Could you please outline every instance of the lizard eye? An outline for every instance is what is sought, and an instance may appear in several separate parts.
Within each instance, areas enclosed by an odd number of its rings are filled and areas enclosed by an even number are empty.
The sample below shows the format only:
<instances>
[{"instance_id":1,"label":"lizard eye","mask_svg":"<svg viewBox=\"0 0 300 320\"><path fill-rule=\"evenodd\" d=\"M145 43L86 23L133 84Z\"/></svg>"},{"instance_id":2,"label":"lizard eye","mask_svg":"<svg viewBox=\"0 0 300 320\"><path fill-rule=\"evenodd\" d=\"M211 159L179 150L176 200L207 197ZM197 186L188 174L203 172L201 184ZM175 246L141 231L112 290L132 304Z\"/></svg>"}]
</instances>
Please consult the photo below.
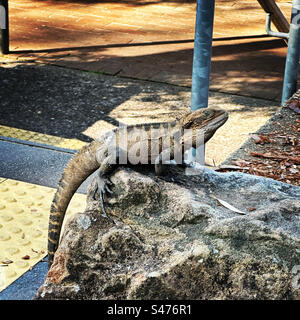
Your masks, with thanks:
<instances>
[{"instance_id":1,"label":"lizard eye","mask_svg":"<svg viewBox=\"0 0 300 320\"><path fill-rule=\"evenodd\" d=\"M212 113L212 111L208 109L204 110L203 114L205 117L209 117Z\"/></svg>"}]
</instances>

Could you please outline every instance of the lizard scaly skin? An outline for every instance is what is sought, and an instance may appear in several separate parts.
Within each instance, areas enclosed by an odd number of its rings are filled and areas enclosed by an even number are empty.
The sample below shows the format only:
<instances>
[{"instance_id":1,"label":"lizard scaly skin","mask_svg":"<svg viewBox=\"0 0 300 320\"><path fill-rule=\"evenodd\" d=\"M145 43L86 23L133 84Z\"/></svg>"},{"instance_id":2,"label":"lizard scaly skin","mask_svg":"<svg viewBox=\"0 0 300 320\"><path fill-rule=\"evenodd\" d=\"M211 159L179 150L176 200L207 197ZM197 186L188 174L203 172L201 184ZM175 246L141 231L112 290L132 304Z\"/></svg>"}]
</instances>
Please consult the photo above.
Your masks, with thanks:
<instances>
[{"instance_id":1,"label":"lizard scaly skin","mask_svg":"<svg viewBox=\"0 0 300 320\"><path fill-rule=\"evenodd\" d=\"M197 134L202 136L202 144L207 142L214 134L218 128L222 126L228 119L228 113L222 109L206 108L188 113L181 118L175 121L167 123L155 123L134 125L123 128L117 128L104 135L102 139L94 141L82 148L69 162L65 169L59 182L58 187L51 206L48 234L48 264L50 268L53 261L54 255L59 243L60 234L63 221L68 205L73 195L84 180L98 169L98 173L97 177L98 187L96 191L100 194L100 202L104 217L106 214L103 203L103 195L108 192L111 193L109 186L109 176L116 167L121 164L120 159L124 159L132 164L136 164L155 163L155 171L157 175L163 174L163 164L167 161L176 158L176 147L188 144L188 147L199 147L197 140ZM130 158L130 149L136 147L137 143L141 147L133 150L139 150L134 156L138 155L138 159L137 163L132 163L133 159ZM181 161L183 157L183 152L181 147L180 153Z\"/></svg>"}]
</instances>

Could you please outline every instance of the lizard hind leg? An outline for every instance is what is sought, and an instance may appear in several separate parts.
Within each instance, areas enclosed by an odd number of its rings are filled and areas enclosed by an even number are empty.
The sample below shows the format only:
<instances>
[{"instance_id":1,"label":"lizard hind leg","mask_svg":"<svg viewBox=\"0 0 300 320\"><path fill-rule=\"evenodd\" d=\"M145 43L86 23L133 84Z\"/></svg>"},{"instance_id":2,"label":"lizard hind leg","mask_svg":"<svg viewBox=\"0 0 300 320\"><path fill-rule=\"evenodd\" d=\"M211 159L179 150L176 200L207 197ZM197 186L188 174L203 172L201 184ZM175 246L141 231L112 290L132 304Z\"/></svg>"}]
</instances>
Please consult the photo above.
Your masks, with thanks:
<instances>
[{"instance_id":1,"label":"lizard hind leg","mask_svg":"<svg viewBox=\"0 0 300 320\"><path fill-rule=\"evenodd\" d=\"M96 195L99 194L99 199L100 203L103 214L104 217L108 217L104 206L104 195L108 196L108 195L114 193L110 190L113 185L113 184L109 178L109 174L112 172L115 167L114 163L112 162L110 157L106 157L102 162L100 167L97 172L96 181L96 188L94 192L93 197L96 201Z\"/></svg>"},{"instance_id":2,"label":"lizard hind leg","mask_svg":"<svg viewBox=\"0 0 300 320\"><path fill-rule=\"evenodd\" d=\"M104 200L103 196L105 195L112 194L112 192L109 186L113 185L109 178L104 176L99 172L101 170L99 170L96 177L96 187L93 195L93 199L97 201L96 196L98 194L101 207L103 214L104 217L108 217L104 206Z\"/></svg>"}]
</instances>

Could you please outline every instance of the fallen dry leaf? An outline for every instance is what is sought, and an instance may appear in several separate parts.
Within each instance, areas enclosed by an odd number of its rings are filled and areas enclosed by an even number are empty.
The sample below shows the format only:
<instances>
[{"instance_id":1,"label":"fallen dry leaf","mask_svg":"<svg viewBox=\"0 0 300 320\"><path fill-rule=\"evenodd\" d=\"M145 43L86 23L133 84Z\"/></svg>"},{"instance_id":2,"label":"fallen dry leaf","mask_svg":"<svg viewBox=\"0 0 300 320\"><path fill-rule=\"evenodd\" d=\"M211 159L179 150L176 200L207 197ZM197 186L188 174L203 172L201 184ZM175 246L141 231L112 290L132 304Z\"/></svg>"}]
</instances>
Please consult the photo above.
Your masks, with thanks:
<instances>
[{"instance_id":1,"label":"fallen dry leaf","mask_svg":"<svg viewBox=\"0 0 300 320\"><path fill-rule=\"evenodd\" d=\"M286 106L287 107L292 110L298 114L300 114L300 101L293 99L291 99L287 101Z\"/></svg>"},{"instance_id":2,"label":"fallen dry leaf","mask_svg":"<svg viewBox=\"0 0 300 320\"><path fill-rule=\"evenodd\" d=\"M250 154L251 156L260 157L277 160L288 160L293 162L297 164L300 164L300 156L298 157L299 156L282 155L278 155L267 153L264 154L259 152L250 152Z\"/></svg>"},{"instance_id":3,"label":"fallen dry leaf","mask_svg":"<svg viewBox=\"0 0 300 320\"><path fill-rule=\"evenodd\" d=\"M271 143L272 141L268 136L255 134L251 134L250 136L254 141L256 144L260 144Z\"/></svg>"},{"instance_id":4,"label":"fallen dry leaf","mask_svg":"<svg viewBox=\"0 0 300 320\"><path fill-rule=\"evenodd\" d=\"M246 214L245 212L241 211L233 206L231 205L227 202L218 198L215 199L222 205L228 209L237 213L242 214Z\"/></svg>"},{"instance_id":5,"label":"fallen dry leaf","mask_svg":"<svg viewBox=\"0 0 300 320\"><path fill-rule=\"evenodd\" d=\"M232 161L232 164L238 166L238 167L242 167L242 168L247 166L251 163L249 161L241 160L235 160L237 161Z\"/></svg>"}]
</instances>

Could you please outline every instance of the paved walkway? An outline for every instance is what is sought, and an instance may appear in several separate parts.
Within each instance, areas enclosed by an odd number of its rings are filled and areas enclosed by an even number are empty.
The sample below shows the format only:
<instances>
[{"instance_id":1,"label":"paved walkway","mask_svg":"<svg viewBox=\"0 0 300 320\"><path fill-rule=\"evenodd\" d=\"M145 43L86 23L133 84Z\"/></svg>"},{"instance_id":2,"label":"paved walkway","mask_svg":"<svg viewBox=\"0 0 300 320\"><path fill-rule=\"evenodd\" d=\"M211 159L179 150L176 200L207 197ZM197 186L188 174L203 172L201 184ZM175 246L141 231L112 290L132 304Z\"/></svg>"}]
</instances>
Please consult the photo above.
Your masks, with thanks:
<instances>
[{"instance_id":1,"label":"paved walkway","mask_svg":"<svg viewBox=\"0 0 300 320\"><path fill-rule=\"evenodd\" d=\"M60 1L10 0L10 35L11 39L10 48L16 56L62 66L128 77L162 82L184 86L191 86L191 79L196 2L192 0L152 0L102 1L68 0ZM265 35L264 24L265 14L256 1L234 1L216 0L216 5L211 82L211 90L280 101L283 71L285 62L286 46L283 40L266 37L255 37ZM287 17L290 15L291 1L277 1ZM254 36L254 38L226 40L223 38Z\"/></svg>"}]
</instances>

